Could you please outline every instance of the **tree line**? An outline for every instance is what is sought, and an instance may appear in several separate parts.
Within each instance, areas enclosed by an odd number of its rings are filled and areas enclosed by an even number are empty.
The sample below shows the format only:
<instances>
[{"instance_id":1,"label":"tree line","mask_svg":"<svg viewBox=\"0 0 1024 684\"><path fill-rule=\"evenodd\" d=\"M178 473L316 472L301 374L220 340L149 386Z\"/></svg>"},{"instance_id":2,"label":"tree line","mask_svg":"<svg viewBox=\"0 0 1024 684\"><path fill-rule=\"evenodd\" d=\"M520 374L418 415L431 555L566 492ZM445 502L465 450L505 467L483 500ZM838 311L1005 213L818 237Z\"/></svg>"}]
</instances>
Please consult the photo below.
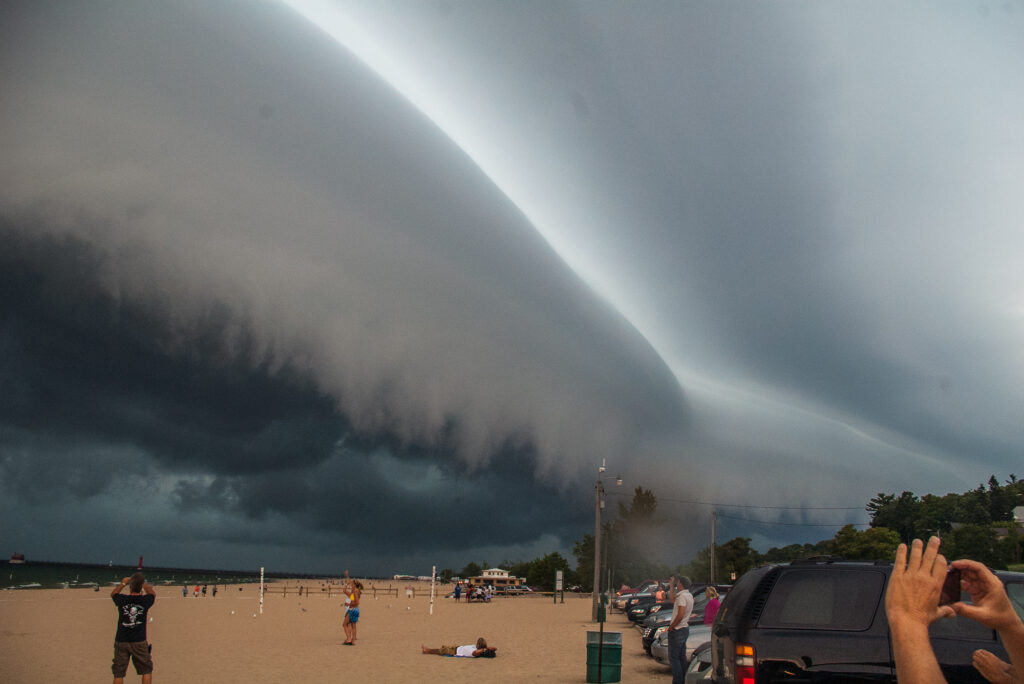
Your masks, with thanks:
<instances>
[{"instance_id":1,"label":"tree line","mask_svg":"<svg viewBox=\"0 0 1024 684\"><path fill-rule=\"evenodd\" d=\"M715 580L725 583L760 565L821 556L832 556L855 560L891 560L899 543L935 535L942 537L942 551L947 558L970 558L997 569L1021 569L1022 538L1013 519L1013 508L1024 505L1024 482L1011 474L1003 484L993 474L986 484L960 494L918 496L911 492L879 493L864 506L870 517L869 528L860 531L853 524L841 528L834 537L811 544L793 544L760 552L752 548L750 537L737 537L715 546ZM711 578L711 546L701 549L690 562L673 567L659 561L653 549L670 542L670 524L657 514L657 497L649 490L637 486L629 506L619 502L617 519L602 525L602 577L610 578L611 586L633 585L644 580L684 574L700 582ZM530 561L504 561L497 566L547 591L553 590L555 570L563 570L566 587L579 584L583 591L591 591L593 582L594 536L588 533L574 544L575 569L560 553L551 553ZM478 576L488 564L470 563L457 574L462 577ZM455 570L447 569L440 574L452 578Z\"/></svg>"}]
</instances>

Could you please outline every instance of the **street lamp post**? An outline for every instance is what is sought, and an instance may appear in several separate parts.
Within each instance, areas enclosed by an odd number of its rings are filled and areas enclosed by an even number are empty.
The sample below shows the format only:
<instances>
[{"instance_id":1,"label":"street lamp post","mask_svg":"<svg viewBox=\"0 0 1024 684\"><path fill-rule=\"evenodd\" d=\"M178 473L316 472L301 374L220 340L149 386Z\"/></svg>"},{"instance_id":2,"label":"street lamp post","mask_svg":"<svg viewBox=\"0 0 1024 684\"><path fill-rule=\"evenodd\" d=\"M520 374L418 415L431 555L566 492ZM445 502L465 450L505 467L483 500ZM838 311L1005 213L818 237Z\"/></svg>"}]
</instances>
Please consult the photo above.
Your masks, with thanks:
<instances>
[{"instance_id":1,"label":"street lamp post","mask_svg":"<svg viewBox=\"0 0 1024 684\"><path fill-rule=\"evenodd\" d=\"M599 619L601 563L601 510L603 506L603 499L604 489L602 479L608 479L602 476L606 468L604 460L598 470L598 475L595 485L595 517L593 587L592 612L592 621L596 623ZM617 476L615 484L622 485L622 479Z\"/></svg>"}]
</instances>

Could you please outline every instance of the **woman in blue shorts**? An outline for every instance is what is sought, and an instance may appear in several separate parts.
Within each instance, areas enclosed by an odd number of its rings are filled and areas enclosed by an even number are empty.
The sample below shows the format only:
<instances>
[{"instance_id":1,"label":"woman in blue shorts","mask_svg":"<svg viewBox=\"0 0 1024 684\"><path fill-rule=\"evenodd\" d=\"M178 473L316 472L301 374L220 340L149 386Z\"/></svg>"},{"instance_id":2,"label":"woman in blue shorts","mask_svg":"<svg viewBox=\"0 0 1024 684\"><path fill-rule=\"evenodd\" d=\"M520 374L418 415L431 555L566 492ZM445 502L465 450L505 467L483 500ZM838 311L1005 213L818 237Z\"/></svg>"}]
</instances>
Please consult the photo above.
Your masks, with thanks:
<instances>
[{"instance_id":1,"label":"woman in blue shorts","mask_svg":"<svg viewBox=\"0 0 1024 684\"><path fill-rule=\"evenodd\" d=\"M348 609L346 613L343 625L347 638L343 645L355 645L357 627L357 623L359 619L359 608L362 585L358 580L349 582L345 590L349 597Z\"/></svg>"}]
</instances>

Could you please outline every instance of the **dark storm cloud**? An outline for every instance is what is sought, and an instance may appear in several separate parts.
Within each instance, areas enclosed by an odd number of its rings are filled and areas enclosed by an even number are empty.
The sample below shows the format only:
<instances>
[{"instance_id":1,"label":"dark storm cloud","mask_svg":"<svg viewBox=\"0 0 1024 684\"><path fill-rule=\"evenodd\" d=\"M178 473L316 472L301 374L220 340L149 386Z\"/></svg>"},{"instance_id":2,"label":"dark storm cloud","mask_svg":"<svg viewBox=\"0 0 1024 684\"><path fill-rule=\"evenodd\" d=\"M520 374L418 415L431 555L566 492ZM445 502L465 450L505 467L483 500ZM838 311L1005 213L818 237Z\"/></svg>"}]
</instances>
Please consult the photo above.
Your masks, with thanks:
<instances>
[{"instance_id":1,"label":"dark storm cloud","mask_svg":"<svg viewBox=\"0 0 1024 684\"><path fill-rule=\"evenodd\" d=\"M672 499L795 505L859 504L879 490L955 491L1013 470L1022 448L1020 202L1007 179L1021 177L1024 107L1019 30L1024 14L918 3L454 3L299 1L284 3L28 3L6 7L0 26L0 266L0 485L11 530L46 529L48 546L87 556L123 553L98 537L118 521L120 496L133 502L171 563L220 564L223 553L250 564L284 556L295 570L346 564L351 553L375 570L566 552L587 528L594 469L603 458L632 485L655 486L680 531L678 561L703 543L708 508L669 504ZM488 520L487 541L452 535L467 520ZM87 463L118 470L132 491L96 476ZM735 533L787 542L794 528ZM815 515L780 513L766 518L805 523Z\"/></svg>"},{"instance_id":2,"label":"dark storm cloud","mask_svg":"<svg viewBox=\"0 0 1024 684\"><path fill-rule=\"evenodd\" d=\"M543 530L557 530L569 541L579 522L569 508L570 523L560 528L549 523L557 488L535 484L530 452L498 452L491 470L469 475L450 451L399 444L385 435L357 435L309 378L285 368L271 374L244 344L229 353L225 332L230 313L216 306L197 336L168 347L172 335L158 306L115 302L96 279L102 259L76 239L33 236L4 226L0 231L0 311L4 320L2 422L0 473L8 495L24 504L55 494L84 501L117 493L110 473L142 479L161 473L174 485L168 500L181 513L227 514L258 522L277 515L355 544L371 555L382 529L390 531L384 544L457 553L467 546L449 533L472 520L487 520L490 532L507 544L527 543ZM233 525L208 536L238 542L240 531ZM438 474L433 486L423 487L426 468ZM495 506L510 513L494 517Z\"/></svg>"},{"instance_id":3,"label":"dark storm cloud","mask_svg":"<svg viewBox=\"0 0 1024 684\"><path fill-rule=\"evenodd\" d=\"M150 528L168 554L188 549L186 526L225 546L194 547L197 564L224 564L216 553L227 547L246 562L259 562L268 546L299 538L308 550L290 562L328 564L344 549L357 549L371 572L385 554L425 559L433 549L448 549L454 557L490 543L449 534L468 520L490 519L499 553L538 551L542 534L563 551L578 535L584 505L564 491L580 477L580 464L627 451L650 435L672 432L686 418L681 390L643 339L570 273L513 205L439 132L374 76L279 6L246 7L244 22L229 21L229 6L105 6L63 13L46 4L14 13L5 25L4 79L16 93L5 110L2 206L4 347L3 482L14 521L33 507L30 493L71 492L55 515L76 539L95 541L110 522L120 481L86 477L88 464L126 465ZM429 467L444 475L429 487L402 478ZM51 462L53 481L37 479L40 458Z\"/></svg>"},{"instance_id":4,"label":"dark storm cloud","mask_svg":"<svg viewBox=\"0 0 1024 684\"><path fill-rule=\"evenodd\" d=\"M141 303L115 302L97 279L102 258L74 238L37 237L2 226L0 232L3 254L0 258L0 309L3 313L3 375L8 387L0 400L7 425L67 441L124 442L139 446L174 469L200 465L219 473L252 472L281 467L281 447L287 447L290 468L322 461L345 428L328 398L316 392L311 381L280 369L273 376L244 343L229 351L224 331L230 313L214 303L193 338L170 346L174 334L161 314L161 302L149 308Z\"/></svg>"}]
</instances>

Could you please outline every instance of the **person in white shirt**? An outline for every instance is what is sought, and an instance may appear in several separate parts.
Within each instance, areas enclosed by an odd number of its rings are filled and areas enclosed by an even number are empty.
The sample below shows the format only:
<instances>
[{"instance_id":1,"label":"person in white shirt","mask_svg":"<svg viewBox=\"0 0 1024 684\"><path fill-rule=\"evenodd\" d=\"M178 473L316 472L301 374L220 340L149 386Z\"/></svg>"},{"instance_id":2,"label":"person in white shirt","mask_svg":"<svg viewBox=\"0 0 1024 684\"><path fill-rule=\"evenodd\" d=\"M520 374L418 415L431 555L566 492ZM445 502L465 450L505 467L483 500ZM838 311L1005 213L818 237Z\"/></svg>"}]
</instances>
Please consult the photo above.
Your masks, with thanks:
<instances>
[{"instance_id":1,"label":"person in white shirt","mask_svg":"<svg viewBox=\"0 0 1024 684\"><path fill-rule=\"evenodd\" d=\"M446 656L463 657L494 657L496 653L496 647L490 647L484 638L480 637L475 644L460 646L447 646L443 645L439 648L429 648L421 646L422 654L430 654Z\"/></svg>"},{"instance_id":2,"label":"person in white shirt","mask_svg":"<svg viewBox=\"0 0 1024 684\"><path fill-rule=\"evenodd\" d=\"M669 661L673 677L672 684L685 684L685 678L686 658L685 647L689 634L689 619L693 611L694 603L693 595L688 591L692 584L688 577L682 576L678 579L673 576L670 580L670 598L673 603L673 611L671 621L668 627L668 651Z\"/></svg>"}]
</instances>

